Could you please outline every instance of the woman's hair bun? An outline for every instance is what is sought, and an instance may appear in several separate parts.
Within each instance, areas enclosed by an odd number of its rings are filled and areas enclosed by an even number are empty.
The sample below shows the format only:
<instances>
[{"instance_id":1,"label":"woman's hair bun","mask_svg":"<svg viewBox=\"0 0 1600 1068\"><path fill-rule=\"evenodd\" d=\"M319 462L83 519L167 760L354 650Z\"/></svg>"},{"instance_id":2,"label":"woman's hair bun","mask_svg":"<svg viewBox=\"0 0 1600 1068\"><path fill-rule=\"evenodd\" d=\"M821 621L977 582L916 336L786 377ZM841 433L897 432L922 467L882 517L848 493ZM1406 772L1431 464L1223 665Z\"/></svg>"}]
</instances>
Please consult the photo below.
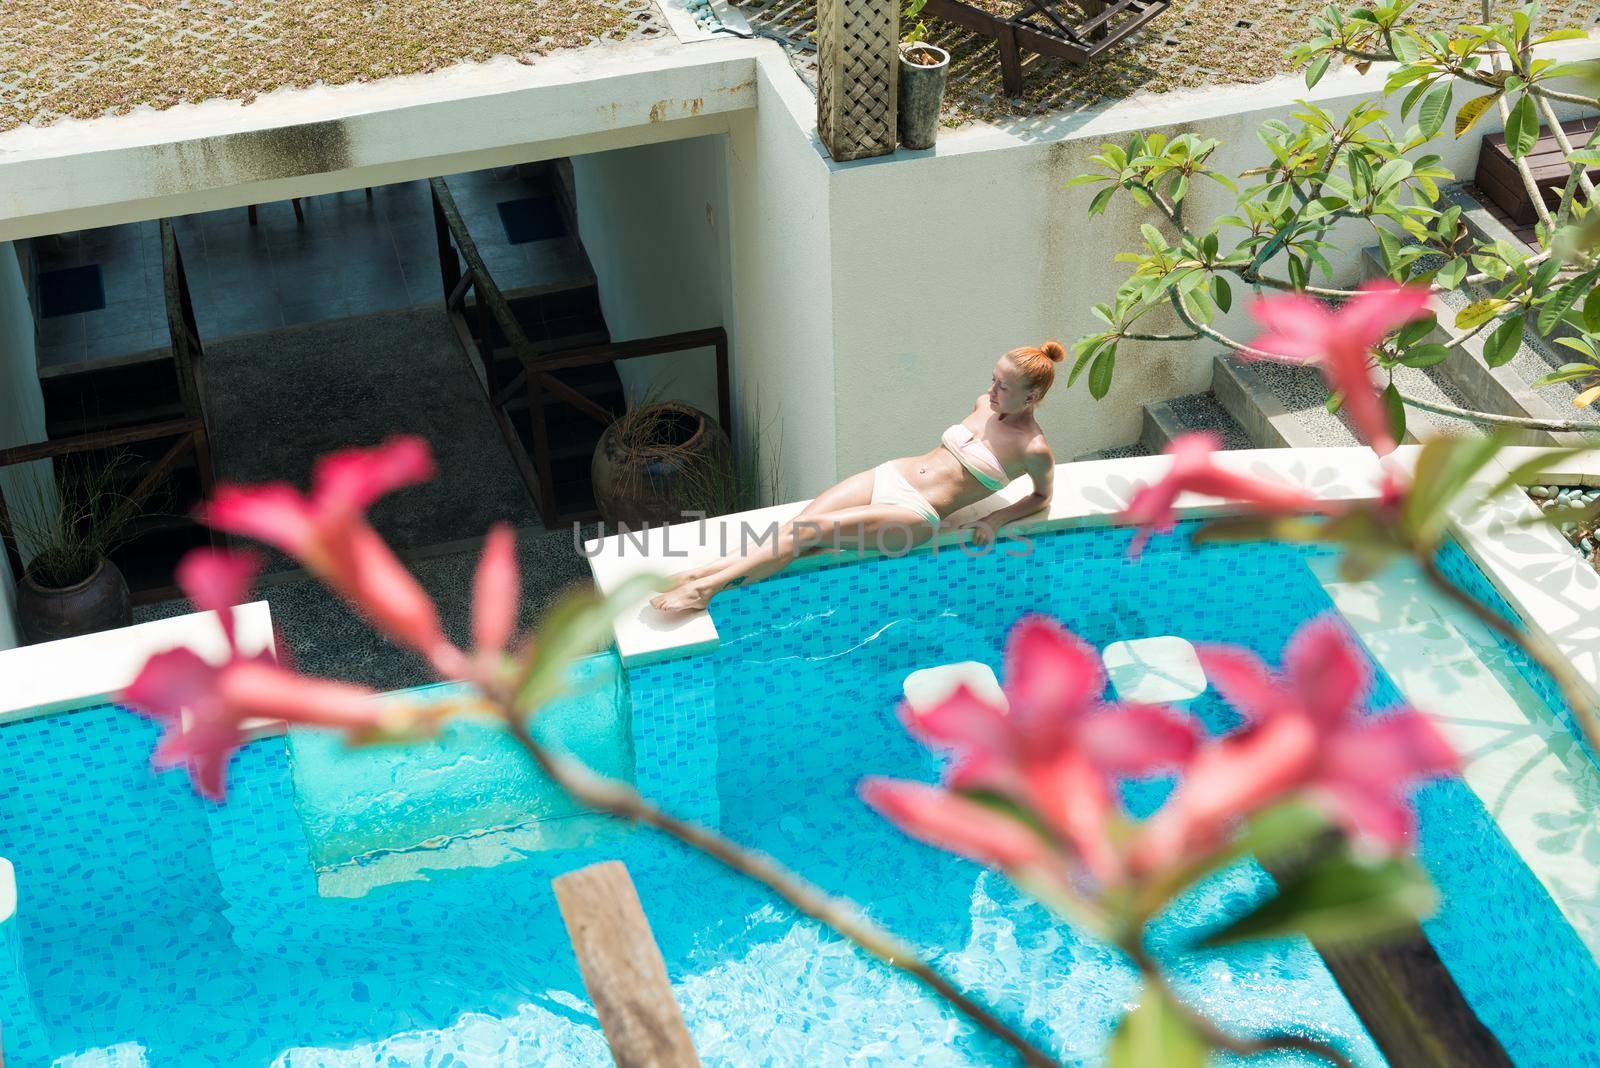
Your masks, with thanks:
<instances>
[{"instance_id":1,"label":"woman's hair bun","mask_svg":"<svg viewBox=\"0 0 1600 1068\"><path fill-rule=\"evenodd\" d=\"M1054 363L1060 363L1065 357L1066 353L1064 347L1057 340L1049 340L1040 345L1040 351Z\"/></svg>"}]
</instances>

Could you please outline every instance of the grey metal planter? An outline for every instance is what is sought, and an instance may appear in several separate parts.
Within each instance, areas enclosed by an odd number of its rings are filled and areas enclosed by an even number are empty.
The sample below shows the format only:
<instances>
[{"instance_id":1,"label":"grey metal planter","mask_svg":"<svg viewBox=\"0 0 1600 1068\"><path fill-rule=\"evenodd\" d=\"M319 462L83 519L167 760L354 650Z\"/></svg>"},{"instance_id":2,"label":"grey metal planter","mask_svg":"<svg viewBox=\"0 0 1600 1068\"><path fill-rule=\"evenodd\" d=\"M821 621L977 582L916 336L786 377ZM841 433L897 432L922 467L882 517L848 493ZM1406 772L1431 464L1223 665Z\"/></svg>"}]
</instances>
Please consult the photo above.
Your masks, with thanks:
<instances>
[{"instance_id":1,"label":"grey metal planter","mask_svg":"<svg viewBox=\"0 0 1600 1068\"><path fill-rule=\"evenodd\" d=\"M898 133L902 146L908 149L928 149L934 146L939 128L942 100L950 59L949 53L938 47L919 42L911 45L902 45L900 51ZM908 52L937 56L939 62L925 65L911 62L907 57Z\"/></svg>"}]
</instances>

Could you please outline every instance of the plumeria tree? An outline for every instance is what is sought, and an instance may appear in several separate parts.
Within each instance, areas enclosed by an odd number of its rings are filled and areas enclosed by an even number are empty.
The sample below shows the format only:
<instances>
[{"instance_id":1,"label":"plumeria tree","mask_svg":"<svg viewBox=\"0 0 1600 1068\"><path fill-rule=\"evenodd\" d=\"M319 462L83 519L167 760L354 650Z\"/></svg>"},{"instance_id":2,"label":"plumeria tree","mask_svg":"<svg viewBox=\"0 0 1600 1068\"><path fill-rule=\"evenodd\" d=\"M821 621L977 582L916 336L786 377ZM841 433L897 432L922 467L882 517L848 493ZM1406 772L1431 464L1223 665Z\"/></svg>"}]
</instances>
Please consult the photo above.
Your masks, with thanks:
<instances>
[{"instance_id":1,"label":"plumeria tree","mask_svg":"<svg viewBox=\"0 0 1600 1068\"><path fill-rule=\"evenodd\" d=\"M1465 26L1450 34L1420 28L1408 16L1414 0L1349 9L1330 7L1313 21L1313 38L1295 51L1311 87L1335 64L1392 64L1382 98L1360 101L1341 116L1305 101L1289 119L1266 122L1259 131L1267 163L1232 175L1211 164L1222 142L1192 134L1142 133L1102 147L1096 169L1073 183L1101 185L1088 210L1098 215L1116 198L1127 198L1153 215L1141 229L1145 247L1118 255L1132 270L1112 299L1093 308L1104 327L1076 341L1070 382L1083 377L1096 399L1108 392L1125 342L1217 342L1246 358L1284 359L1225 332L1217 323L1241 292L1285 291L1337 305L1359 292L1335 284L1330 252L1363 232L1390 279L1424 287L1431 294L1457 293L1450 328L1455 344L1483 334L1485 359L1493 367L1510 361L1531 329L1574 352L1574 359L1534 384L1575 383L1584 407L1600 399L1600 217L1587 169L1600 165L1600 142L1573 144L1556 119L1556 103L1600 110L1600 60L1562 62L1543 54L1552 43L1586 36L1583 29L1540 30L1537 5L1515 8L1505 17ZM1435 148L1441 138L1468 136L1486 115L1499 115L1519 177L1537 212L1540 250L1473 236L1458 207L1441 200L1440 186L1454 179ZM1495 426L1557 432L1595 430L1595 424L1464 409L1406 394L1394 380L1397 367L1425 368L1460 355L1437 339L1431 314L1366 347L1365 361L1382 382L1390 438L1403 438L1407 407ZM1547 205L1527 161L1545 122L1570 171L1556 206ZM1238 194L1233 212L1203 220L1185 210L1192 190L1203 183L1224 186ZM1333 381L1330 404L1351 403L1343 378Z\"/></svg>"}]
</instances>

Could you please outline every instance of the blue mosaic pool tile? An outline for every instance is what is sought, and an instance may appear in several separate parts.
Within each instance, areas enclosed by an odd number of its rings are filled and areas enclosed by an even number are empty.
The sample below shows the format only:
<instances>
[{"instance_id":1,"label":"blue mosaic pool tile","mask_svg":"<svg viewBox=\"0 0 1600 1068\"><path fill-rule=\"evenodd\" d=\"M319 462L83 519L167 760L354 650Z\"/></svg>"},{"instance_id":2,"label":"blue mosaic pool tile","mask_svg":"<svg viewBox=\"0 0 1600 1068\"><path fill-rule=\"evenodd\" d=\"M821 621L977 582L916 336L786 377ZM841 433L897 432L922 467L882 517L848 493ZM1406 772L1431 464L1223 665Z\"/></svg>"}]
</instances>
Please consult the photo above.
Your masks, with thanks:
<instances>
[{"instance_id":1,"label":"blue mosaic pool tile","mask_svg":"<svg viewBox=\"0 0 1600 1068\"><path fill-rule=\"evenodd\" d=\"M675 815L717 827L721 809L714 786L718 758L712 665L704 658L689 658L629 671L629 684L636 784L639 791Z\"/></svg>"},{"instance_id":2,"label":"blue mosaic pool tile","mask_svg":"<svg viewBox=\"0 0 1600 1068\"><path fill-rule=\"evenodd\" d=\"M88 1065L482 1066L603 1064L605 1048L549 888L552 877L599 860L623 860L636 884L700 1055L706 1065L874 1063L947 1067L1009 1063L1007 1054L923 992L744 881L652 832L621 833L571 850L522 851L508 838L497 866L455 866L444 853L417 852L417 878L374 885L360 896L321 897L283 738L255 741L234 758L226 806L197 799L180 773L150 773L151 724L109 707L0 728L0 762L15 788L0 799L0 853L18 863L23 966L45 1054L22 1053L0 981L8 1062ZM869 772L931 781L938 760L908 737L894 714L906 673L929 664L978 659L998 669L1006 631L1025 611L1053 612L1094 643L1158 633L1245 643L1272 662L1296 626L1329 606L1298 551L1257 546L1194 551L1183 528L1129 560L1127 531L1093 530L1040 538L1030 562L921 556L783 577L719 598L714 614L725 643L715 654L633 670L627 678L636 778L642 792L800 870L829 892L847 894L1067 1062L1097 1064L1108 1031L1133 997L1134 975L1116 953L1057 922L998 875L905 839L858 801L857 781ZM1582 1065L1599 1046L1590 1023L1597 969L1467 789L1444 783L1421 793L1422 858L1444 890L1446 907L1427 929L1473 1005L1522 1065ZM1198 932L1242 913L1271 889L1264 872L1243 863L1174 907L1151 936L1183 994L1241 1035L1279 1028L1332 1038L1364 1068L1382 1061L1310 947L1287 941L1194 956L1183 951ZM1231 727L1230 710L1209 694L1190 707L1212 729ZM1164 785L1147 782L1129 790L1137 806L1158 804ZM1380 673L1374 703L1399 700ZM138 893L107 899L125 873Z\"/></svg>"}]
</instances>

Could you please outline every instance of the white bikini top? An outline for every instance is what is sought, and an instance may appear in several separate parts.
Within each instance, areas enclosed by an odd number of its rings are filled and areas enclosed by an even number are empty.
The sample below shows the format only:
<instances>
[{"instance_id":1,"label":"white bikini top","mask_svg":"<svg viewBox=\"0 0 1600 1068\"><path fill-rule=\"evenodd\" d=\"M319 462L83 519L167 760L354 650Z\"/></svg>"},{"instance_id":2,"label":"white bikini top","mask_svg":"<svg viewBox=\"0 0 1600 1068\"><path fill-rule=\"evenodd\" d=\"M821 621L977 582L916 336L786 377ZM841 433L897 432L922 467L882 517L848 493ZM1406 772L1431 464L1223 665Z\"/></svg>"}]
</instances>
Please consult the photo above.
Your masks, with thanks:
<instances>
[{"instance_id":1,"label":"white bikini top","mask_svg":"<svg viewBox=\"0 0 1600 1068\"><path fill-rule=\"evenodd\" d=\"M963 424L959 423L948 428L941 437L941 444L948 449L969 472L991 491L1002 489L1010 480L992 449Z\"/></svg>"}]
</instances>

